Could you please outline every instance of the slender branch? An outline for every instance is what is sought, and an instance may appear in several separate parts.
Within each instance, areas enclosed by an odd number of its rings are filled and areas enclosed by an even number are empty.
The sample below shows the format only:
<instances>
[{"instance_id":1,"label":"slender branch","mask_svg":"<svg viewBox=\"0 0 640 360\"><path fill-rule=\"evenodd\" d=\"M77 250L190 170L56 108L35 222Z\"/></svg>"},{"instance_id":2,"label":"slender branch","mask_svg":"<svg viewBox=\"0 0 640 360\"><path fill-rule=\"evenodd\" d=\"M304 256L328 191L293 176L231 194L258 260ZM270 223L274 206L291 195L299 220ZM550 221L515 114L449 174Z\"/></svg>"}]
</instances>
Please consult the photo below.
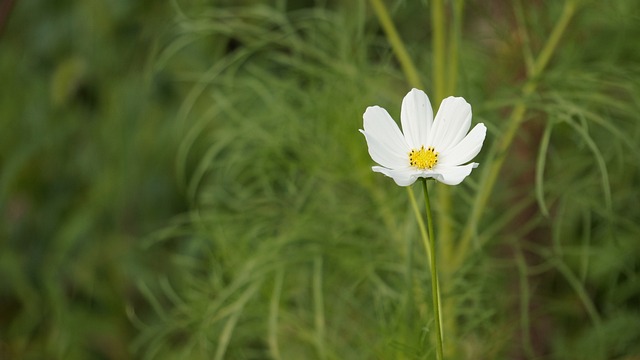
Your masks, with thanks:
<instances>
[{"instance_id":1,"label":"slender branch","mask_svg":"<svg viewBox=\"0 0 640 360\"><path fill-rule=\"evenodd\" d=\"M455 94L458 76L458 67L459 59L458 52L460 44L462 28L463 18L464 0L457 0L453 2L453 20L450 29L449 44L447 85L445 94Z\"/></svg>"},{"instance_id":2,"label":"slender branch","mask_svg":"<svg viewBox=\"0 0 640 360\"><path fill-rule=\"evenodd\" d=\"M418 223L419 228L421 236L427 252L428 260L431 261L431 256L429 252L428 242L429 240L429 236L427 230L425 226L424 221L422 221L422 215L418 207L412 187L407 187L412 208L415 216L421 220Z\"/></svg>"},{"instance_id":3,"label":"slender branch","mask_svg":"<svg viewBox=\"0 0 640 360\"><path fill-rule=\"evenodd\" d=\"M395 54L410 85L418 88L422 88L422 84L418 73L415 66L412 61L392 21L388 11L382 1L383 0L370 0L376 14L380 23Z\"/></svg>"},{"instance_id":4,"label":"slender branch","mask_svg":"<svg viewBox=\"0 0 640 360\"><path fill-rule=\"evenodd\" d=\"M526 24L523 6L521 0L515 0L514 3L514 10L518 28L518 32L522 45L523 57L525 64L528 76L532 76L535 61L532 52L530 43L530 39L526 28Z\"/></svg>"},{"instance_id":5,"label":"slender branch","mask_svg":"<svg viewBox=\"0 0 640 360\"><path fill-rule=\"evenodd\" d=\"M283 285L284 271L282 267L279 267L275 273L275 280L274 289L272 294L269 308L268 325L268 345L271 356L274 360L280 360L282 359L279 348L278 339L278 321L280 301Z\"/></svg>"},{"instance_id":6,"label":"slender branch","mask_svg":"<svg viewBox=\"0 0 640 360\"><path fill-rule=\"evenodd\" d=\"M314 259L313 268L313 287L314 309L315 337L315 341L319 359L326 359L325 342L324 344L325 334L325 325L324 304L322 287L323 261L321 255L319 255Z\"/></svg>"},{"instance_id":7,"label":"slender branch","mask_svg":"<svg viewBox=\"0 0 640 360\"><path fill-rule=\"evenodd\" d=\"M439 104L445 96L446 86L445 78L446 72L446 65L445 61L447 53L445 48L446 38L445 27L444 22L446 14L445 15L443 0L432 0L431 5L432 35L432 41L433 47L432 51L433 61L432 73L434 93L434 103Z\"/></svg>"}]
</instances>

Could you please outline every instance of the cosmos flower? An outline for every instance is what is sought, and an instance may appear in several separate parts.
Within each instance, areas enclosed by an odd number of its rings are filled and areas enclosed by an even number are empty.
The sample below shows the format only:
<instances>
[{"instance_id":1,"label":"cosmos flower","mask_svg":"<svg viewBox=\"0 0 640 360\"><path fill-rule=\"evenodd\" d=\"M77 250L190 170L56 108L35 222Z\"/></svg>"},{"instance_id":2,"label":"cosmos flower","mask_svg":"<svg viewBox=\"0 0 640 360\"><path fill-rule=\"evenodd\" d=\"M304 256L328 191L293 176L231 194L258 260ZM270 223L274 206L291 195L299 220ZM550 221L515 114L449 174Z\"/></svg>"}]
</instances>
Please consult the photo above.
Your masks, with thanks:
<instances>
[{"instance_id":1,"label":"cosmos flower","mask_svg":"<svg viewBox=\"0 0 640 360\"><path fill-rule=\"evenodd\" d=\"M392 178L400 186L409 186L419 178L431 178L448 185L457 185L468 176L478 163L469 162L480 152L486 135L486 128L484 124L478 124L469 132L472 116L471 107L462 97L449 97L443 100L434 121L432 108L426 93L417 89L412 89L403 99L401 110L401 118L402 132L386 110L378 106L368 107L363 115L364 123L364 130L360 130L365 136L370 156L379 166L373 166L372 170Z\"/></svg>"}]
</instances>

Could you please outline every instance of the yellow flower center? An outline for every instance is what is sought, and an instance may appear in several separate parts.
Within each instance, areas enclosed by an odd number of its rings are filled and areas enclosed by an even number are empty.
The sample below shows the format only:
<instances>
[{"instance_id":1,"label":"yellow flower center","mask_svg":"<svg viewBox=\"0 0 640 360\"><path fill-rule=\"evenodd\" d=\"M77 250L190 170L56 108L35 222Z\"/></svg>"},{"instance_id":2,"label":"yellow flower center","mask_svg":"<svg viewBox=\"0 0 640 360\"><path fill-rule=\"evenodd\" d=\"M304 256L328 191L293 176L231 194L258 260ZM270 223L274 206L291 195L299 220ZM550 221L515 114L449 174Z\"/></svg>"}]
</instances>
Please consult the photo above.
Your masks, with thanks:
<instances>
[{"instance_id":1,"label":"yellow flower center","mask_svg":"<svg viewBox=\"0 0 640 360\"><path fill-rule=\"evenodd\" d=\"M425 149L423 145L419 150L410 150L409 157L410 165L419 169L431 169L437 164L438 160L438 154L433 147L429 147Z\"/></svg>"}]
</instances>

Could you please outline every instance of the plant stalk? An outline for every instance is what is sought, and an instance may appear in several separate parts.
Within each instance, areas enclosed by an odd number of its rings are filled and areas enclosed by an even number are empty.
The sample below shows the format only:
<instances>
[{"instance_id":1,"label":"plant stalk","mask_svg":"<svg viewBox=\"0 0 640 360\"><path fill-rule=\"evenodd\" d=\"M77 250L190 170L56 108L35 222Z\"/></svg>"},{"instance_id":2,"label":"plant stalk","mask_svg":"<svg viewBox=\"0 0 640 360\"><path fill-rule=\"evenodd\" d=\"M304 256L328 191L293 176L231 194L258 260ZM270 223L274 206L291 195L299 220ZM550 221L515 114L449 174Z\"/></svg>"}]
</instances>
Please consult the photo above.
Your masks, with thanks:
<instances>
[{"instance_id":1,"label":"plant stalk","mask_svg":"<svg viewBox=\"0 0 640 360\"><path fill-rule=\"evenodd\" d=\"M426 211L428 234L428 241L425 245L425 249L430 260L430 266L432 290L434 322L436 330L436 354L438 360L443 360L443 347L442 324L440 312L440 298L435 246L435 240L432 213L428 193L427 180L424 178L420 178L423 186Z\"/></svg>"},{"instance_id":2,"label":"plant stalk","mask_svg":"<svg viewBox=\"0 0 640 360\"><path fill-rule=\"evenodd\" d=\"M403 42L400 37L382 0L369 0L374 10L390 44L395 54L410 85L418 88L422 88L420 77Z\"/></svg>"}]
</instances>

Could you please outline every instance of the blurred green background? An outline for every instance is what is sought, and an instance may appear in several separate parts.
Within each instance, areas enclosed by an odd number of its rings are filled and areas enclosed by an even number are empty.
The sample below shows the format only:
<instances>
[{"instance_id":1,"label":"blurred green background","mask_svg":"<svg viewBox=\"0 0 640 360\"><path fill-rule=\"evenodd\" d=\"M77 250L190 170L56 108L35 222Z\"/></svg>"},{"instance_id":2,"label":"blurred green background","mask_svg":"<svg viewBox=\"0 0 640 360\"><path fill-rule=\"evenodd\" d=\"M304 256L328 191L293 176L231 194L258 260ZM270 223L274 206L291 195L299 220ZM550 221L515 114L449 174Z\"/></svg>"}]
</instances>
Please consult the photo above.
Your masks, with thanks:
<instances>
[{"instance_id":1,"label":"blurred green background","mask_svg":"<svg viewBox=\"0 0 640 360\"><path fill-rule=\"evenodd\" d=\"M365 107L379 104L398 120L401 99L411 87L369 2L304 0L254 1L2 1L0 12L0 359L121 359L144 358L229 359L419 359L435 357L430 343L430 281L415 219L405 190L370 170L371 162L360 129ZM563 12L565 2L464 1L454 95L465 97L473 107L474 123L485 122L489 131L477 168L463 184L451 189L452 212L440 212L437 195L445 186L434 186L436 215L453 223L453 242L462 232L481 182L482 170L497 159L488 150L504 136L511 108L522 102L527 110L475 232L472 252L457 268L446 268L445 321L449 359L640 359L640 47L640 5L636 0L580 1L545 71L531 79L526 56L539 54ZM430 96L433 58L430 1L393 0L384 2ZM533 95L523 97L523 86L535 82Z\"/></svg>"}]
</instances>

